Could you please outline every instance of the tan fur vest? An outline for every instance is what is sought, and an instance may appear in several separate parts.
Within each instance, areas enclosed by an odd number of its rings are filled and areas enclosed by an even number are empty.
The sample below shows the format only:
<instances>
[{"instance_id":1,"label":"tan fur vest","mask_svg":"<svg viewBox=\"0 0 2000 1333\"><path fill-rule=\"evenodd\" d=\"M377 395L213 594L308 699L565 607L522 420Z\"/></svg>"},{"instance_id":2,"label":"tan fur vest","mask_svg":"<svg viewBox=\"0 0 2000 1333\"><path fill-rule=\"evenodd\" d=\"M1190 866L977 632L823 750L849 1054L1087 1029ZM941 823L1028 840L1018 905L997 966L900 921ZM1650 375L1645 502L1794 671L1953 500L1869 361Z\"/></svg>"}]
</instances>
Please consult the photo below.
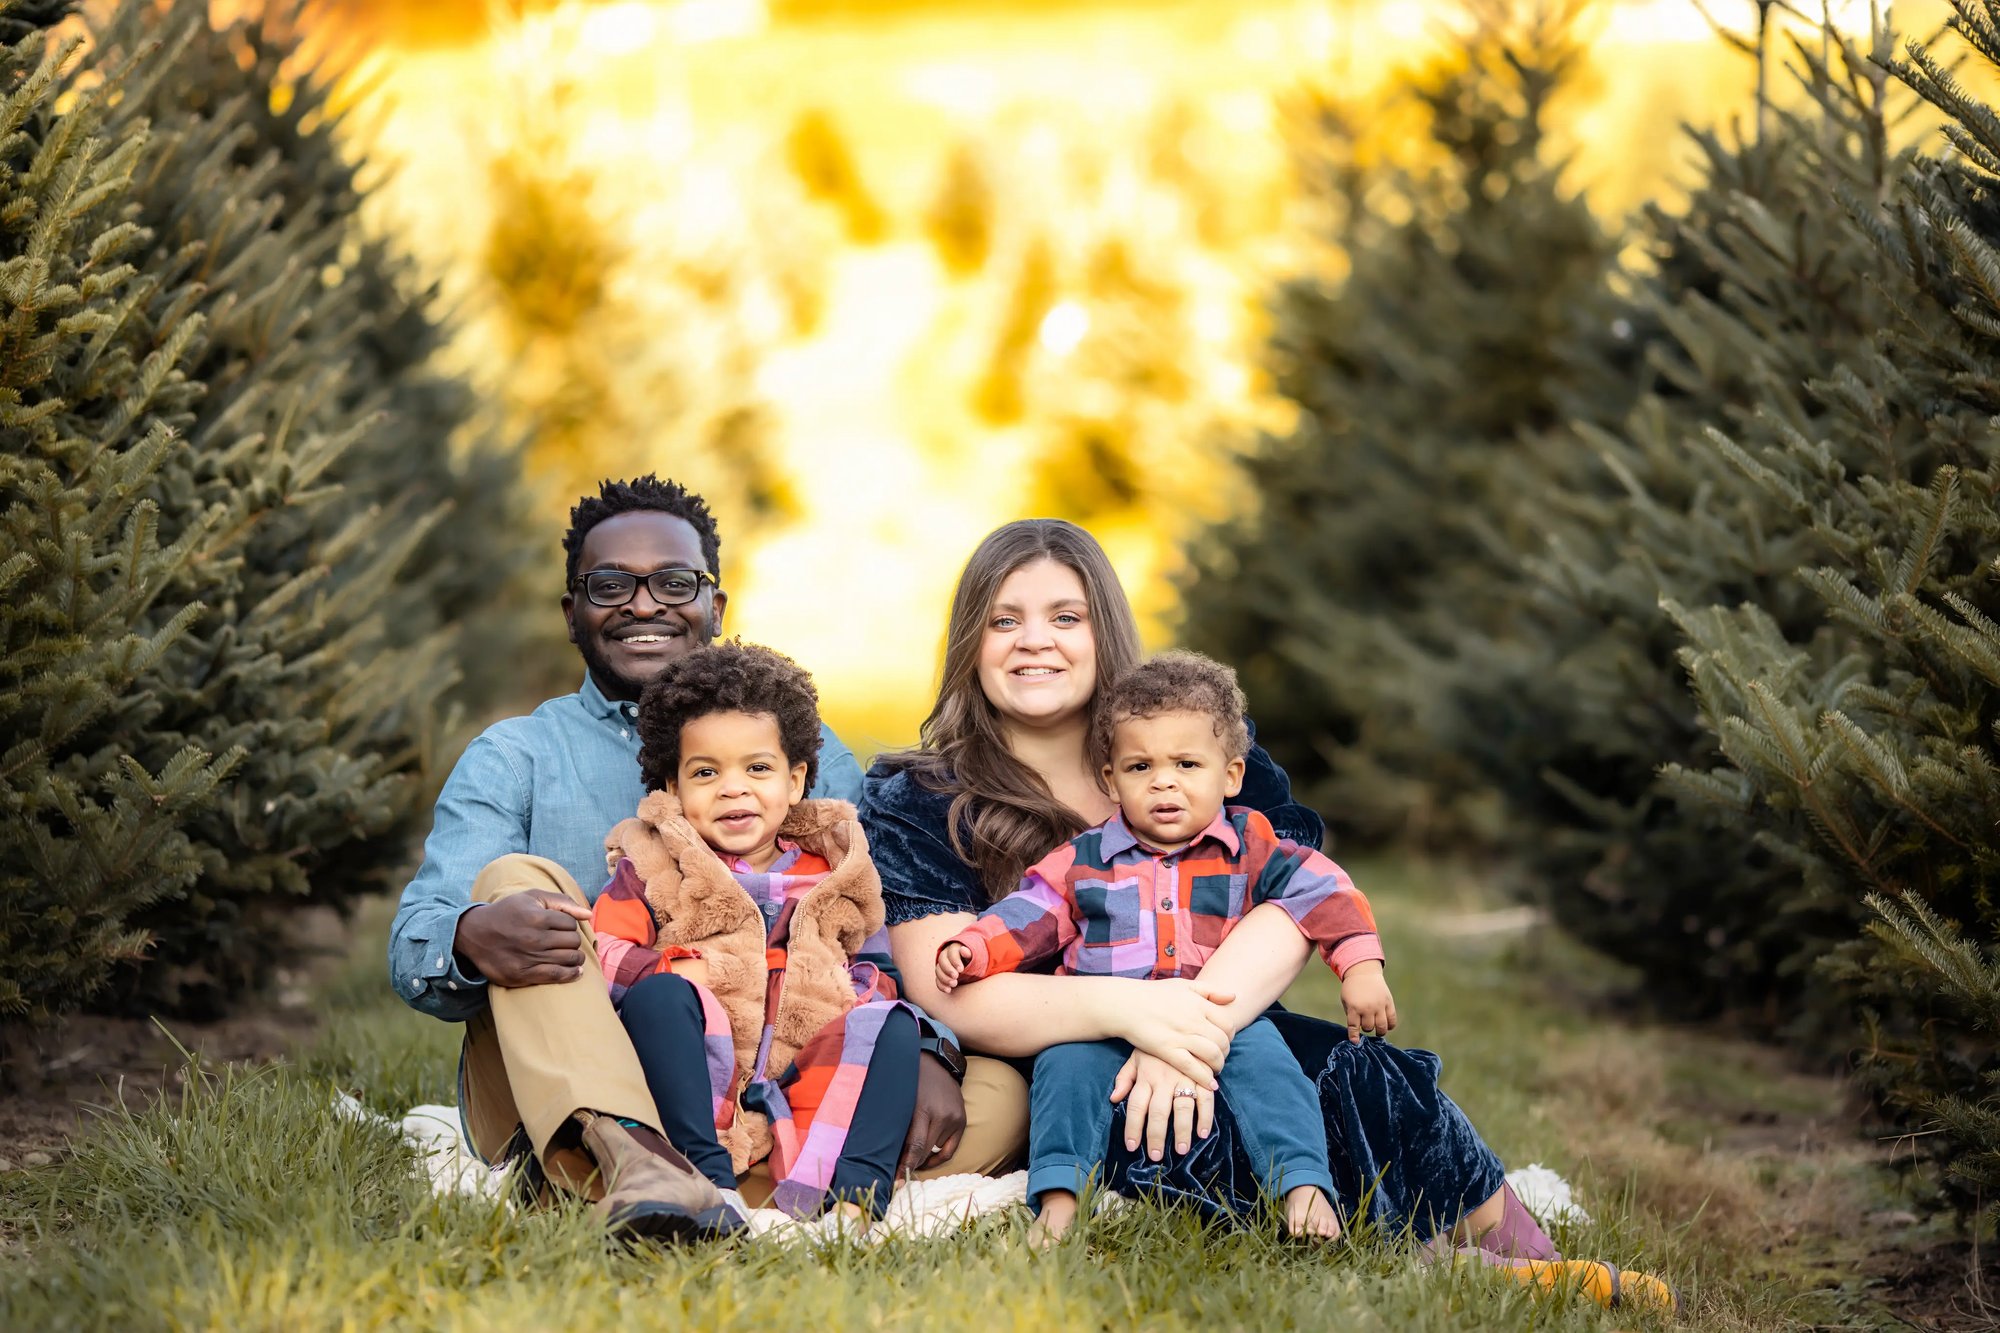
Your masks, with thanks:
<instances>
[{"instance_id":1,"label":"tan fur vest","mask_svg":"<svg viewBox=\"0 0 2000 1333\"><path fill-rule=\"evenodd\" d=\"M832 871L800 900L791 916L785 972L773 1014L767 1015L766 929L761 911L716 853L697 837L674 796L663 791L646 795L634 817L620 822L606 837L607 859L629 858L643 883L662 943L698 947L707 966L709 987L728 1017L736 1055L736 1078L729 1099L735 1115L718 1133L738 1173L770 1153L771 1141L767 1119L735 1101L752 1074L767 1017L774 1028L765 1074L774 1079L788 1068L798 1050L830 1021L846 1013L856 1002L847 963L885 920L881 886L852 804L836 800L803 800L788 813L780 835L828 861Z\"/></svg>"}]
</instances>

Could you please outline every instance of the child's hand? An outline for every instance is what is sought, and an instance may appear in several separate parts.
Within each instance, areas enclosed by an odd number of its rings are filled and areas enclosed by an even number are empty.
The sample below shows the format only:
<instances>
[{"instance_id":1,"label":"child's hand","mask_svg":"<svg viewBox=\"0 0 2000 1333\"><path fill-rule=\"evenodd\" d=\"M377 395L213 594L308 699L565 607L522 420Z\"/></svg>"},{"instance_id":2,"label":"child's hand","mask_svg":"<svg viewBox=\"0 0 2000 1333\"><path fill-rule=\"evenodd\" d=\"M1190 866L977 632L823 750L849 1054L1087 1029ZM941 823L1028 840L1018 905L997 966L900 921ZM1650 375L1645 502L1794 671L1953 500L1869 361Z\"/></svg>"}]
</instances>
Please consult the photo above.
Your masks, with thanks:
<instances>
[{"instance_id":1,"label":"child's hand","mask_svg":"<svg viewBox=\"0 0 2000 1333\"><path fill-rule=\"evenodd\" d=\"M971 951L965 944L954 941L947 943L940 948L936 963L936 983L941 993L948 994L954 990L966 965L970 961Z\"/></svg>"},{"instance_id":2,"label":"child's hand","mask_svg":"<svg viewBox=\"0 0 2000 1333\"><path fill-rule=\"evenodd\" d=\"M1375 959L1350 966L1342 980L1342 998L1351 1042L1359 1044L1365 1031L1383 1035L1397 1027L1397 1017L1393 998L1384 976L1383 964Z\"/></svg>"}]
</instances>

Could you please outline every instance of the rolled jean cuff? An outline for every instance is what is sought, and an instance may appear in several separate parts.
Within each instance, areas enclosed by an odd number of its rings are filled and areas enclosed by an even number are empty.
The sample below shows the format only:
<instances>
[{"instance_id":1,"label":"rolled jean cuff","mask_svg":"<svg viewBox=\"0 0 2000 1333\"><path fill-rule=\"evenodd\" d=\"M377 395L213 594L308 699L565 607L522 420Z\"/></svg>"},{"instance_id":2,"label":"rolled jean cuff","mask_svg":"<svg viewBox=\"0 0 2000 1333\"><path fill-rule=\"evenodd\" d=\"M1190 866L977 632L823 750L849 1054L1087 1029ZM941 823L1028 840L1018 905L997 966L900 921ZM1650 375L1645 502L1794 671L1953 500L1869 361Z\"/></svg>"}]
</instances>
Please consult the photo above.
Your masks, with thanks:
<instances>
[{"instance_id":1,"label":"rolled jean cuff","mask_svg":"<svg viewBox=\"0 0 2000 1333\"><path fill-rule=\"evenodd\" d=\"M1062 1190L1081 1195L1089 1183L1104 1184L1105 1175L1103 1163L1071 1158L1033 1164L1029 1169L1026 1192L1029 1203L1038 1213L1040 1194L1052 1190Z\"/></svg>"},{"instance_id":2,"label":"rolled jean cuff","mask_svg":"<svg viewBox=\"0 0 2000 1333\"><path fill-rule=\"evenodd\" d=\"M1274 1199L1281 1199L1291 1191L1306 1186L1318 1187L1330 1200L1337 1196L1330 1170L1323 1164L1309 1160L1301 1160L1294 1163L1273 1163L1267 1178L1267 1184Z\"/></svg>"}]
</instances>

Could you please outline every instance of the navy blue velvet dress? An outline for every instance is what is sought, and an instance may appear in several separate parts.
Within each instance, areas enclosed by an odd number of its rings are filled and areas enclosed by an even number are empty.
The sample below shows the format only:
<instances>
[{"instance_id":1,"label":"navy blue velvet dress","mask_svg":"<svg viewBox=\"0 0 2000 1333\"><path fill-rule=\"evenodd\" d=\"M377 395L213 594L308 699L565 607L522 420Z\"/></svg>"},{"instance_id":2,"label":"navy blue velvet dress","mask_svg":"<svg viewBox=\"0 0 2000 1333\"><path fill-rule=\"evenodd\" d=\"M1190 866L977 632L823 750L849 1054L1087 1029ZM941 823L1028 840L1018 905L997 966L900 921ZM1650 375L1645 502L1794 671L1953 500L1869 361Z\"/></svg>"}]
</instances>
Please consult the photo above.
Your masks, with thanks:
<instances>
[{"instance_id":1,"label":"navy blue velvet dress","mask_svg":"<svg viewBox=\"0 0 2000 1333\"><path fill-rule=\"evenodd\" d=\"M1365 1217L1395 1233L1407 1228L1425 1242L1502 1188L1505 1170L1460 1109L1438 1088L1439 1058L1429 1051L1401 1049L1380 1038L1348 1043L1345 1026L1272 1007L1269 1016L1316 1087L1325 1122L1338 1206L1349 1219ZM860 815L882 883L889 926L941 913L977 913L987 901L976 871L953 852L947 831L951 793L928 790L910 773L878 764L866 775ZM1124 1193L1163 1193L1209 1212L1250 1213L1258 1204L1254 1173L1225 1102L1217 1100L1215 1132L1182 1156L1169 1147L1158 1164L1125 1150L1121 1106L1105 1157L1109 1184ZM1238 803L1261 809L1281 836L1317 848L1325 825L1315 812L1292 802L1288 777L1261 747L1252 747Z\"/></svg>"}]
</instances>

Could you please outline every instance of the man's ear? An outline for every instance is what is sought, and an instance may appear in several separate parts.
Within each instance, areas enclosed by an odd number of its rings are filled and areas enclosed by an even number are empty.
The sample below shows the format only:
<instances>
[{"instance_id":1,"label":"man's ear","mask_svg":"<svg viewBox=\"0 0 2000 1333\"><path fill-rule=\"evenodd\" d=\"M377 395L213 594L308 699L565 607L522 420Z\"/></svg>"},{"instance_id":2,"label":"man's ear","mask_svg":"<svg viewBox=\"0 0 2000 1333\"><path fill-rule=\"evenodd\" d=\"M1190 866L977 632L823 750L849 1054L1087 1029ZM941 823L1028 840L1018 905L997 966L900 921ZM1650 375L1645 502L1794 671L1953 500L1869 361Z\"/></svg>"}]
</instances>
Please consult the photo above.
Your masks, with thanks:
<instances>
[{"instance_id":1,"label":"man's ear","mask_svg":"<svg viewBox=\"0 0 2000 1333\"><path fill-rule=\"evenodd\" d=\"M806 790L806 776L808 765L802 762L791 765L791 775L792 789L790 801L795 805L804 799Z\"/></svg>"},{"instance_id":2,"label":"man's ear","mask_svg":"<svg viewBox=\"0 0 2000 1333\"><path fill-rule=\"evenodd\" d=\"M712 595L711 638L720 636L729 595L718 587L714 591Z\"/></svg>"},{"instance_id":3,"label":"man's ear","mask_svg":"<svg viewBox=\"0 0 2000 1333\"><path fill-rule=\"evenodd\" d=\"M560 599L562 609L566 624L569 642L573 645L578 644L578 632L574 617L574 609L575 603L574 594L566 591Z\"/></svg>"},{"instance_id":4,"label":"man's ear","mask_svg":"<svg viewBox=\"0 0 2000 1333\"><path fill-rule=\"evenodd\" d=\"M1239 757L1231 760L1226 768L1224 790L1225 797L1234 797L1240 793L1246 770L1246 758Z\"/></svg>"}]
</instances>

